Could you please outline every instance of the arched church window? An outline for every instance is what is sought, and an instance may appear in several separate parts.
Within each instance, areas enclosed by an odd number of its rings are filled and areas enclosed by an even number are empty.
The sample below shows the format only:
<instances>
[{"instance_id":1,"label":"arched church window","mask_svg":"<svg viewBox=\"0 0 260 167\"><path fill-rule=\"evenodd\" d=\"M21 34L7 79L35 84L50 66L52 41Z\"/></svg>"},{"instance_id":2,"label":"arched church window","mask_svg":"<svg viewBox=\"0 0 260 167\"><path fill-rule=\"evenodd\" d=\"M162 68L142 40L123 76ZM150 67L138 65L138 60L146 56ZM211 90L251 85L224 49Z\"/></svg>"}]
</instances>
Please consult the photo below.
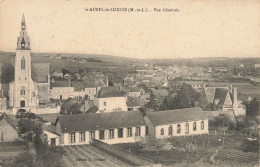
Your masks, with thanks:
<instances>
[{"instance_id":1,"label":"arched church window","mask_svg":"<svg viewBox=\"0 0 260 167\"><path fill-rule=\"evenodd\" d=\"M168 134L171 135L172 135L172 131L173 131L172 125L170 125L168 131L169 131Z\"/></svg>"},{"instance_id":2,"label":"arched church window","mask_svg":"<svg viewBox=\"0 0 260 167\"><path fill-rule=\"evenodd\" d=\"M23 85L20 91L20 95L25 95L25 87Z\"/></svg>"},{"instance_id":3,"label":"arched church window","mask_svg":"<svg viewBox=\"0 0 260 167\"><path fill-rule=\"evenodd\" d=\"M25 69L25 59L24 56L21 60L21 69Z\"/></svg>"},{"instance_id":4,"label":"arched church window","mask_svg":"<svg viewBox=\"0 0 260 167\"><path fill-rule=\"evenodd\" d=\"M204 121L201 121L201 130L204 130Z\"/></svg>"},{"instance_id":5,"label":"arched church window","mask_svg":"<svg viewBox=\"0 0 260 167\"><path fill-rule=\"evenodd\" d=\"M193 124L193 131L196 131L197 129L197 125L195 121Z\"/></svg>"},{"instance_id":6,"label":"arched church window","mask_svg":"<svg viewBox=\"0 0 260 167\"><path fill-rule=\"evenodd\" d=\"M177 126L177 134L180 134L181 132L181 127L179 123Z\"/></svg>"},{"instance_id":7,"label":"arched church window","mask_svg":"<svg viewBox=\"0 0 260 167\"><path fill-rule=\"evenodd\" d=\"M189 134L189 125L190 124L186 123L185 128L185 133L188 134Z\"/></svg>"},{"instance_id":8,"label":"arched church window","mask_svg":"<svg viewBox=\"0 0 260 167\"><path fill-rule=\"evenodd\" d=\"M162 137L164 134L164 130L165 129L161 128L161 133Z\"/></svg>"}]
</instances>

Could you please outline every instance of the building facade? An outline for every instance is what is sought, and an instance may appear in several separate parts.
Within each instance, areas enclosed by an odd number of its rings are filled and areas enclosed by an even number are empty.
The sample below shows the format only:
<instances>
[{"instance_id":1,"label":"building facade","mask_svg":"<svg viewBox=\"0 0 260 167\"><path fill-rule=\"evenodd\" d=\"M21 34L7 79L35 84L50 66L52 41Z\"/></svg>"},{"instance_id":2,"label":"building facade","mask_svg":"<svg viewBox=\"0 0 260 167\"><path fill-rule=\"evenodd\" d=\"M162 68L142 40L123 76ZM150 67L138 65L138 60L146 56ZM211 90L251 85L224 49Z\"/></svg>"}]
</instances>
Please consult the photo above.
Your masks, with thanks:
<instances>
[{"instance_id":1,"label":"building facade","mask_svg":"<svg viewBox=\"0 0 260 167\"><path fill-rule=\"evenodd\" d=\"M172 110L153 112L149 112L144 118L148 127L149 131L149 135L156 138L164 138L172 136L179 136L192 135L207 134L208 132L208 119L201 109L197 107L195 108L188 108L184 109Z\"/></svg>"}]
</instances>

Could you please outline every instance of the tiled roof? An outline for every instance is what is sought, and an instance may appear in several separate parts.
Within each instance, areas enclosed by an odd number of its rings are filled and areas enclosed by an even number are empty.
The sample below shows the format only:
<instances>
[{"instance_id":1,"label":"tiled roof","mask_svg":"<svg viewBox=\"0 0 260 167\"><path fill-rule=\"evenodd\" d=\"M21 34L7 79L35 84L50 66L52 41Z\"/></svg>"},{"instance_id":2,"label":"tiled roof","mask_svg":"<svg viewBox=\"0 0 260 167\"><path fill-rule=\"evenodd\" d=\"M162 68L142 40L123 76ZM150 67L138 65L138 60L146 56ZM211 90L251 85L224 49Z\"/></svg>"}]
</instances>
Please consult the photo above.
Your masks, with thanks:
<instances>
[{"instance_id":1,"label":"tiled roof","mask_svg":"<svg viewBox=\"0 0 260 167\"><path fill-rule=\"evenodd\" d=\"M141 88L137 87L124 87L122 88L128 92L140 92Z\"/></svg>"},{"instance_id":2,"label":"tiled roof","mask_svg":"<svg viewBox=\"0 0 260 167\"><path fill-rule=\"evenodd\" d=\"M18 123L16 119L13 119L10 117L4 112L0 117L0 123L3 119L4 120L9 124L16 130L16 128L18 124Z\"/></svg>"},{"instance_id":3,"label":"tiled roof","mask_svg":"<svg viewBox=\"0 0 260 167\"><path fill-rule=\"evenodd\" d=\"M32 67L31 73L31 77L33 80L34 81L38 83L44 83L48 82L49 68L49 63L32 63L31 69Z\"/></svg>"},{"instance_id":4,"label":"tiled roof","mask_svg":"<svg viewBox=\"0 0 260 167\"><path fill-rule=\"evenodd\" d=\"M216 88L214 87L205 87L204 90L206 97L209 103L212 103L214 99L215 92Z\"/></svg>"},{"instance_id":5,"label":"tiled roof","mask_svg":"<svg viewBox=\"0 0 260 167\"><path fill-rule=\"evenodd\" d=\"M228 91L228 89L220 88L216 88L215 93L214 99L219 99L219 101L218 106L221 107L224 105L227 95Z\"/></svg>"},{"instance_id":6,"label":"tiled roof","mask_svg":"<svg viewBox=\"0 0 260 167\"><path fill-rule=\"evenodd\" d=\"M157 89L152 89L152 93L157 96L166 96L170 95L168 94L168 90L164 89L160 89L156 90Z\"/></svg>"},{"instance_id":7,"label":"tiled roof","mask_svg":"<svg viewBox=\"0 0 260 167\"><path fill-rule=\"evenodd\" d=\"M154 112L147 112L147 115L148 117L154 125L161 125L175 123L189 121L202 120L207 118L202 109L198 107L194 107L196 108L189 108L173 110L160 111Z\"/></svg>"},{"instance_id":8,"label":"tiled roof","mask_svg":"<svg viewBox=\"0 0 260 167\"><path fill-rule=\"evenodd\" d=\"M51 114L37 114L37 117L40 117L43 121L50 122L53 124L54 124L57 118L57 117L61 115L60 113L55 113Z\"/></svg>"},{"instance_id":9,"label":"tiled roof","mask_svg":"<svg viewBox=\"0 0 260 167\"><path fill-rule=\"evenodd\" d=\"M112 97L122 97L124 96L124 92L119 90L119 88L115 87L102 87L100 91L98 92L98 96L99 98Z\"/></svg>"},{"instance_id":10,"label":"tiled roof","mask_svg":"<svg viewBox=\"0 0 260 167\"><path fill-rule=\"evenodd\" d=\"M69 87L69 81L65 80L55 80L53 84L52 83L52 87Z\"/></svg>"},{"instance_id":11,"label":"tiled roof","mask_svg":"<svg viewBox=\"0 0 260 167\"><path fill-rule=\"evenodd\" d=\"M141 101L137 98L136 97L132 97L128 96L127 99L127 105L128 107L132 107L141 106L142 105Z\"/></svg>"},{"instance_id":12,"label":"tiled roof","mask_svg":"<svg viewBox=\"0 0 260 167\"><path fill-rule=\"evenodd\" d=\"M56 121L56 125L59 120L61 128L61 129L63 133L67 133L74 132L83 131L81 132L92 130L98 130L116 128L131 127L144 126L146 125L141 113L138 111L123 111L121 112L97 113L74 115L59 116Z\"/></svg>"}]
</instances>

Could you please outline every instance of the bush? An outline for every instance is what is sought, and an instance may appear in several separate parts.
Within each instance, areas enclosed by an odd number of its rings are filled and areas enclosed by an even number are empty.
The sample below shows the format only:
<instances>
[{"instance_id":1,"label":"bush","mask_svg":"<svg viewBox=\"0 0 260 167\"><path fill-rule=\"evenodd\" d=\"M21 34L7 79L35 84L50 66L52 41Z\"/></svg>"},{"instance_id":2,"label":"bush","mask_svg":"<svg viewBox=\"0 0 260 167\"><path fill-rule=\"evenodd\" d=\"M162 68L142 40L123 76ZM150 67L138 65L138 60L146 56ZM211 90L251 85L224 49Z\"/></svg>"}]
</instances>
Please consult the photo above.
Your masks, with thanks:
<instances>
[{"instance_id":1,"label":"bush","mask_svg":"<svg viewBox=\"0 0 260 167\"><path fill-rule=\"evenodd\" d=\"M253 141L247 140L249 139L244 140L241 146L241 149L245 152L253 152L258 153L259 149L259 140L257 137L256 140L251 140Z\"/></svg>"}]
</instances>

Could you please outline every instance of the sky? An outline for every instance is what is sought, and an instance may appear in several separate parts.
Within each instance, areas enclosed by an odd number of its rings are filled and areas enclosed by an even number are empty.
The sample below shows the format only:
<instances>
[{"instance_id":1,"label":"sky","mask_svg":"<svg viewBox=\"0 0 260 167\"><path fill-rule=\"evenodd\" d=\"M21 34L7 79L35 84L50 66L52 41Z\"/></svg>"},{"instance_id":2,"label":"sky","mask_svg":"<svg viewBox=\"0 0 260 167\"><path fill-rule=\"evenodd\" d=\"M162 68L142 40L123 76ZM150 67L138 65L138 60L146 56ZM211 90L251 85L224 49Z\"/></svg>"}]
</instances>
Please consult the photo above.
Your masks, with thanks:
<instances>
[{"instance_id":1,"label":"sky","mask_svg":"<svg viewBox=\"0 0 260 167\"><path fill-rule=\"evenodd\" d=\"M31 39L31 51L43 53L67 53L100 54L129 57L145 59L151 58L155 59L178 58L226 57L260 57L260 0L255 0L243 1L225 0L219 1L215 0L207 1L198 0L188 1L167 0L163 1L155 0L141 0L137 1L133 0L101 0L97 1L89 0L36 0L32 1L26 0L2 0L0 3L0 50L5 51L15 52L17 39L21 28L21 19L24 12L27 28L27 32ZM91 7L106 8L146 8L153 11L147 12L93 12L85 11L84 8L93 8ZM154 8L162 9L165 8L177 8L180 12L153 12Z\"/></svg>"}]
</instances>

